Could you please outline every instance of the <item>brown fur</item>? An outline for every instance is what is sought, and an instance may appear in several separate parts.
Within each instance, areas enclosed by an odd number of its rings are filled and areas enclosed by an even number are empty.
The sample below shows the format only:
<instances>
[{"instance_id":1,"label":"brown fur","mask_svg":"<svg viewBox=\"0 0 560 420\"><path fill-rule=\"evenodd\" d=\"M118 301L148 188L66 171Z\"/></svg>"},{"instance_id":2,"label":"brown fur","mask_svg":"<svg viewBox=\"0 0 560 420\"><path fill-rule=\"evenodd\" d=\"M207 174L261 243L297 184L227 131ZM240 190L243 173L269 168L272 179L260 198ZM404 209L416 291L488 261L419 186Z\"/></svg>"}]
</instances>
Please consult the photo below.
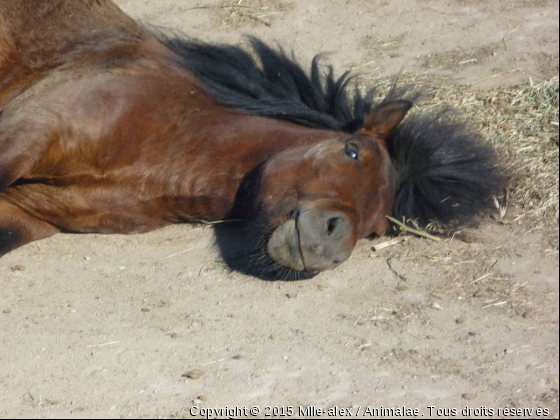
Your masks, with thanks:
<instances>
[{"instance_id":1,"label":"brown fur","mask_svg":"<svg viewBox=\"0 0 560 420\"><path fill-rule=\"evenodd\" d=\"M394 196L394 171L383 140L407 112L400 109L392 116L381 110L382 118L373 117L367 130L352 140L360 144L362 161L358 164L344 155L344 143L353 136L332 131L312 129L275 119L247 115L219 105L201 89L201 83L181 65L176 55L152 37L108 0L3 0L0 9L0 230L18 233L3 252L60 231L71 232L138 233L173 223L227 218L232 212L240 184L249 173L266 161L261 196L271 229L283 222L294 206L303 203L310 208L335 208L346 215L353 225L349 247L353 248L357 239L373 232L383 234L387 228L385 216L391 213Z\"/></svg>"}]
</instances>

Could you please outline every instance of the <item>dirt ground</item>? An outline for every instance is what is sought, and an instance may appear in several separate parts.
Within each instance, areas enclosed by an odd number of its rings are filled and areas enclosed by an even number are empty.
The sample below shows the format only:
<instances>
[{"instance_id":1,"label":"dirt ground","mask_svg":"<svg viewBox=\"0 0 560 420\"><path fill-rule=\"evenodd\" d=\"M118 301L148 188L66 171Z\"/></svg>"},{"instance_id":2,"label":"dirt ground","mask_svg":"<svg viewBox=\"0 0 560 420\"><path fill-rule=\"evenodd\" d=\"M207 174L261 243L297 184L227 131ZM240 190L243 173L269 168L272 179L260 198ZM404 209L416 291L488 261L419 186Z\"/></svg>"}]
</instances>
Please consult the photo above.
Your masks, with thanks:
<instances>
[{"instance_id":1,"label":"dirt ground","mask_svg":"<svg viewBox=\"0 0 560 420\"><path fill-rule=\"evenodd\" d=\"M559 246L557 221L517 218L522 209L511 208L503 224L485 216L478 226L436 243L419 238L376 252L371 247L388 239L361 240L349 261L337 269L302 282L268 282L230 271L220 260L211 227L175 226L138 236L61 235L20 248L0 260L0 418L194 417L209 408L259 407L261 419L269 406L301 413L298 407L351 408L353 415L366 413L365 408L418 408L418 417L435 417L439 407L443 418L466 407L494 409L494 417L513 417L499 408L534 409L519 417L559 417ZM243 34L253 34L295 50L302 62L309 62L316 53L329 52L328 60L339 71L351 69L369 75L390 76L400 72L451 76L471 89L495 89L512 82L558 76L559 10L558 1L500 0L312 0L284 2L261 0L118 0L118 4L133 17L152 24L179 29L191 36L217 42L243 42ZM270 410L278 418L283 412Z\"/></svg>"}]
</instances>

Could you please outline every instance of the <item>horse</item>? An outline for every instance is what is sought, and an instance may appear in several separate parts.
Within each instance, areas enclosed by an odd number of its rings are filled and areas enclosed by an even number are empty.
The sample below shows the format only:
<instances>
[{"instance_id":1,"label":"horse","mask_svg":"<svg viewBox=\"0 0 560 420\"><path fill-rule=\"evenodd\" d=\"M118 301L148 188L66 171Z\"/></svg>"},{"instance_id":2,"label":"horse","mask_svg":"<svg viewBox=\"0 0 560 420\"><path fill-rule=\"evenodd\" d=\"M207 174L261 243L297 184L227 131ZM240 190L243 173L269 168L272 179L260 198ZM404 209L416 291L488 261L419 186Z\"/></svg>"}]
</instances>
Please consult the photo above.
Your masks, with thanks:
<instances>
[{"instance_id":1,"label":"horse","mask_svg":"<svg viewBox=\"0 0 560 420\"><path fill-rule=\"evenodd\" d=\"M436 115L407 116L415 98L395 86L383 100L377 101L375 88L365 94L354 88L349 72L336 77L332 68L321 66L321 55L314 59L309 72L280 47L271 47L252 37L250 50L232 45L215 45L142 26L122 12L111 0L3 0L0 4L0 256L30 242L61 233L137 234L180 222L240 221L247 249L242 258L248 265L281 278L302 278L335 268L348 259L359 238L384 235L390 227L387 216L415 220L419 223L465 221L489 207L492 196L503 191L505 181L495 152L471 128Z\"/></svg>"}]
</instances>

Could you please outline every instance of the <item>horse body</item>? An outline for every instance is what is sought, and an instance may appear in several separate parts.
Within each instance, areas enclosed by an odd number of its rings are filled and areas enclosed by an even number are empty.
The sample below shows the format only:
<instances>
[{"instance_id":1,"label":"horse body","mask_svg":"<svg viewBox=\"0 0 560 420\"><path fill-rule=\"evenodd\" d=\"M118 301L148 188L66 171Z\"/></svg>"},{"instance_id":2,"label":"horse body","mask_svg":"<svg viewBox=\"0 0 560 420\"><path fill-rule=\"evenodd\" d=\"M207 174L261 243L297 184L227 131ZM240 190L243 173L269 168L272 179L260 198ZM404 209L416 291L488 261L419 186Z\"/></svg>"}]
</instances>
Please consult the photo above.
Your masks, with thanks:
<instances>
[{"instance_id":1,"label":"horse body","mask_svg":"<svg viewBox=\"0 0 560 420\"><path fill-rule=\"evenodd\" d=\"M396 192L395 169L386 143L411 106L407 100L385 101L376 107L364 106L357 129L349 130L328 126L325 100L315 92L306 93L300 84L321 84L316 66L311 81L301 79L300 70L283 56L259 44L264 67L261 71L241 50L221 49L156 38L135 23L108 0L5 0L0 6L0 255L26 243L60 232L139 233L177 222L222 220L236 217L253 219L260 232L258 246L280 265L312 273L335 267L348 258L357 240L372 233L383 235L389 226L385 216L391 213ZM218 83L220 62L210 56L223 53L232 60L225 71L234 75L224 83ZM334 104L345 94L344 78L337 83L327 82ZM277 85L302 97L291 104ZM305 105L302 115L290 116L293 107L301 106ZM254 99L263 85L267 88L261 101ZM277 74L265 67L268 60L279 69ZM253 86L251 77L261 77L261 85ZM322 113L306 109L315 107L323 109Z\"/></svg>"},{"instance_id":2,"label":"horse body","mask_svg":"<svg viewBox=\"0 0 560 420\"><path fill-rule=\"evenodd\" d=\"M134 47L141 47L147 39L145 32L131 19L109 0L4 0L0 6L0 111L5 104L45 76L45 73L62 65L72 62L76 65L80 58L91 63L110 56L125 56L134 51Z\"/></svg>"},{"instance_id":3,"label":"horse body","mask_svg":"<svg viewBox=\"0 0 560 420\"><path fill-rule=\"evenodd\" d=\"M8 156L10 144L18 148L17 158L25 157L30 161L16 165L10 177L18 180L3 192L2 197L34 216L66 231L120 233L142 232L171 223L193 220L217 220L226 218L232 208L238 187L245 175L276 152L288 147L315 142L333 134L322 130L305 129L280 121L254 116L240 116L238 112L217 108L215 103L190 83L192 76L183 68L175 67L167 62L150 61L148 66L134 61L113 71L102 68L102 73L90 70L90 74L69 79L58 74L47 77L34 87L35 93L13 100L2 114L3 160ZM32 154L23 157L19 150L32 150ZM165 107L152 107L163 103Z\"/></svg>"}]
</instances>

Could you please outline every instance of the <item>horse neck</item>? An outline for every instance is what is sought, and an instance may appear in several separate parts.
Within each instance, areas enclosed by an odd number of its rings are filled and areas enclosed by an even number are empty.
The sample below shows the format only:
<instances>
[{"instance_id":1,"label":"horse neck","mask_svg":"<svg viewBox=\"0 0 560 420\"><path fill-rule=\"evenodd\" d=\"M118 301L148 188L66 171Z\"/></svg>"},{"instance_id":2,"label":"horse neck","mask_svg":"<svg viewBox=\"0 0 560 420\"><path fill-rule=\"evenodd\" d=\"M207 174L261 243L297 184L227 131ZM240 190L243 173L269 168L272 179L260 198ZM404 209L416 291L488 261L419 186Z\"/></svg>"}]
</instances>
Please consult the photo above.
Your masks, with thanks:
<instances>
[{"instance_id":1,"label":"horse neck","mask_svg":"<svg viewBox=\"0 0 560 420\"><path fill-rule=\"evenodd\" d=\"M274 119L241 114L231 110L226 110L220 107L199 117L191 123L182 141L183 149L172 158L175 169L167 176L178 181L175 185L170 187L175 191L179 191L178 206L186 198L189 205L183 208L183 218L190 219L219 220L228 217L233 209L240 185L250 173L279 152L292 148L314 144L337 135L332 131L313 129Z\"/></svg>"},{"instance_id":2,"label":"horse neck","mask_svg":"<svg viewBox=\"0 0 560 420\"><path fill-rule=\"evenodd\" d=\"M235 178L242 177L266 161L275 154L288 149L317 143L329 138L335 137L339 134L331 131L310 128L277 119L248 115L219 107L202 115L191 124L192 129L188 133L188 137L185 143L185 157L196 165L209 165L213 162L213 172L221 173L215 169L221 169L231 175L236 174Z\"/></svg>"},{"instance_id":3,"label":"horse neck","mask_svg":"<svg viewBox=\"0 0 560 420\"><path fill-rule=\"evenodd\" d=\"M333 131L314 129L277 119L243 114L239 112L229 110L223 113L223 109L219 110L220 116L209 115L209 122L212 127L206 126L205 140L213 150L223 150L228 152L221 155L223 160L229 162L233 159L243 163L244 169L251 169L269 159L272 155L287 149L314 144L338 136Z\"/></svg>"}]
</instances>

